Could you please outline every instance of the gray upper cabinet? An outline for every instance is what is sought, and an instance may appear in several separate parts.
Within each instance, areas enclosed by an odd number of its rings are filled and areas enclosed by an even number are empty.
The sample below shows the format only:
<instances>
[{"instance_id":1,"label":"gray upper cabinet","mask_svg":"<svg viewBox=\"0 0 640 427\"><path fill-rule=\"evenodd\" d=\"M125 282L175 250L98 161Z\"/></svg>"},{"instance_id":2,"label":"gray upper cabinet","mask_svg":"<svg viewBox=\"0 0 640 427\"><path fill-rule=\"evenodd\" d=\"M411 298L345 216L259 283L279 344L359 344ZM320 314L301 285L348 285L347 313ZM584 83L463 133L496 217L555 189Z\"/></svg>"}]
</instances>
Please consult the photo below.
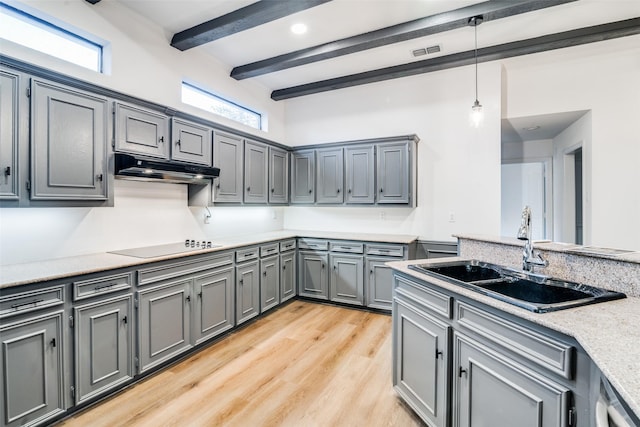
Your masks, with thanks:
<instances>
[{"instance_id":1,"label":"gray upper cabinet","mask_svg":"<svg viewBox=\"0 0 640 427\"><path fill-rule=\"evenodd\" d=\"M246 140L244 147L244 203L267 203L267 173L268 167L267 146L263 144Z\"/></svg>"},{"instance_id":2,"label":"gray upper cabinet","mask_svg":"<svg viewBox=\"0 0 640 427\"><path fill-rule=\"evenodd\" d=\"M410 204L410 179L411 173L409 159L409 142L400 142L398 143L385 143L377 145L377 190L378 204Z\"/></svg>"},{"instance_id":3,"label":"gray upper cabinet","mask_svg":"<svg viewBox=\"0 0 640 427\"><path fill-rule=\"evenodd\" d=\"M0 199L9 200L18 200L18 161L19 139L19 98L18 93L20 76L0 69L0 181Z\"/></svg>"},{"instance_id":4,"label":"gray upper cabinet","mask_svg":"<svg viewBox=\"0 0 640 427\"><path fill-rule=\"evenodd\" d=\"M2 408L2 426L19 426L45 422L49 419L63 413L65 409L64 396L64 370L63 311L57 311L52 313L34 316L12 323L3 320L0 326L0 344L2 348L0 355L0 365L2 385L0 392Z\"/></svg>"},{"instance_id":5,"label":"gray upper cabinet","mask_svg":"<svg viewBox=\"0 0 640 427\"><path fill-rule=\"evenodd\" d=\"M322 149L316 150L317 158L317 204L340 204L344 202L343 181L343 173L344 165L342 148L332 148L328 149Z\"/></svg>"},{"instance_id":6,"label":"gray upper cabinet","mask_svg":"<svg viewBox=\"0 0 640 427\"><path fill-rule=\"evenodd\" d=\"M147 155L148 156L169 159L170 155L169 128L169 119L166 115L156 112L129 105L116 102L114 107L115 111L115 149L116 151Z\"/></svg>"},{"instance_id":7,"label":"gray upper cabinet","mask_svg":"<svg viewBox=\"0 0 640 427\"><path fill-rule=\"evenodd\" d=\"M349 204L373 204L375 200L375 185L374 168L375 164L374 157L374 145L368 145L366 146L345 147L345 152L346 198L345 202Z\"/></svg>"},{"instance_id":8,"label":"gray upper cabinet","mask_svg":"<svg viewBox=\"0 0 640 427\"><path fill-rule=\"evenodd\" d=\"M286 204L288 201L288 191L289 185L288 170L288 152L278 148L270 146L268 150L269 154L269 190L268 201L272 204Z\"/></svg>"},{"instance_id":9,"label":"gray upper cabinet","mask_svg":"<svg viewBox=\"0 0 640 427\"><path fill-rule=\"evenodd\" d=\"M233 135L221 133L216 131L214 136L213 155L213 166L220 168L220 176L214 182L214 202L229 202L238 203L242 202L243 192L243 140L239 137Z\"/></svg>"},{"instance_id":10,"label":"gray upper cabinet","mask_svg":"<svg viewBox=\"0 0 640 427\"><path fill-rule=\"evenodd\" d=\"M75 404L79 404L133 378L134 374L133 359L133 327L134 323L132 293L80 306L74 309L75 327L75 354L76 376Z\"/></svg>"},{"instance_id":11,"label":"gray upper cabinet","mask_svg":"<svg viewBox=\"0 0 640 427\"><path fill-rule=\"evenodd\" d=\"M32 182L31 199L36 200L106 200L108 196L107 189L107 119L108 107L106 98L101 97L66 87L32 79L31 84L31 148L32 152L31 177Z\"/></svg>"},{"instance_id":12,"label":"gray upper cabinet","mask_svg":"<svg viewBox=\"0 0 640 427\"><path fill-rule=\"evenodd\" d=\"M304 150L292 153L291 158L291 204L303 204L314 203L315 199L315 150Z\"/></svg>"},{"instance_id":13,"label":"gray upper cabinet","mask_svg":"<svg viewBox=\"0 0 640 427\"><path fill-rule=\"evenodd\" d=\"M172 146L171 153L171 159L211 166L212 162L212 129L208 127L180 119L172 118L171 123L172 134L171 142Z\"/></svg>"}]
</instances>

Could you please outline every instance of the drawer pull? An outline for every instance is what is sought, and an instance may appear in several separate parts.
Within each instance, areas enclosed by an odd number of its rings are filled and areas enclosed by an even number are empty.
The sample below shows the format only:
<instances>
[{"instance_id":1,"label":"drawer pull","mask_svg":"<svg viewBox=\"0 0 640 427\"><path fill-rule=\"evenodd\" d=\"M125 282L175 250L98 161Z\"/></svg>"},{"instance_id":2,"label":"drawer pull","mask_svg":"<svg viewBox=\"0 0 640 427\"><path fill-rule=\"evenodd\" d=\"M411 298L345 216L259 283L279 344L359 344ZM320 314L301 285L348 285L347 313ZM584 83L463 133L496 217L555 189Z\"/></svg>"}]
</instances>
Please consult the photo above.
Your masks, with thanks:
<instances>
[{"instance_id":1,"label":"drawer pull","mask_svg":"<svg viewBox=\"0 0 640 427\"><path fill-rule=\"evenodd\" d=\"M391 251L388 249L378 249L379 252L387 253Z\"/></svg>"},{"instance_id":2,"label":"drawer pull","mask_svg":"<svg viewBox=\"0 0 640 427\"><path fill-rule=\"evenodd\" d=\"M347 246L340 246L341 249L349 250L353 249L351 247Z\"/></svg>"},{"instance_id":3,"label":"drawer pull","mask_svg":"<svg viewBox=\"0 0 640 427\"><path fill-rule=\"evenodd\" d=\"M11 305L11 308L17 310L18 310L22 307L29 305L37 306L38 303L44 302L44 300L42 299L38 299L36 300L35 300L28 302L16 304Z\"/></svg>"},{"instance_id":4,"label":"drawer pull","mask_svg":"<svg viewBox=\"0 0 640 427\"><path fill-rule=\"evenodd\" d=\"M93 289L97 292L107 288L110 288L117 285L115 284L111 283L113 284L109 284L97 286Z\"/></svg>"}]
</instances>

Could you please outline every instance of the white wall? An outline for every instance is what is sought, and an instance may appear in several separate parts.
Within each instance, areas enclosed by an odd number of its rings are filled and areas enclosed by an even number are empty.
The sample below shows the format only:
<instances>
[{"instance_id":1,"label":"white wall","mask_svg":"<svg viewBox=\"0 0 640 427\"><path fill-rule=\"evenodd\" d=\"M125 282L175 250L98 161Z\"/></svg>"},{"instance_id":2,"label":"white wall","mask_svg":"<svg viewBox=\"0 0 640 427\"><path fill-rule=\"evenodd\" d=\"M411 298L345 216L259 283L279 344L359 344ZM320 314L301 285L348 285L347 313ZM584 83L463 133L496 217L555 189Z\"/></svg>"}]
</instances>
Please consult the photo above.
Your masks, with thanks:
<instances>
[{"instance_id":1,"label":"white wall","mask_svg":"<svg viewBox=\"0 0 640 427\"><path fill-rule=\"evenodd\" d=\"M520 117L570 111L591 110L591 144L585 144L583 164L591 172L586 174L585 187L591 188L591 194L586 195L585 204L590 205L590 214L585 207L585 243L600 246L640 250L640 229L637 225L637 220L640 216L640 166L640 103L640 36L636 35L587 45L510 59L504 62L506 73L506 106L503 117Z\"/></svg>"},{"instance_id":2,"label":"white wall","mask_svg":"<svg viewBox=\"0 0 640 427\"><path fill-rule=\"evenodd\" d=\"M292 145L310 144L409 134L417 134L421 140L418 145L418 205L417 209L371 208L290 208L286 211L284 225L289 228L335 229L387 233L414 234L426 239L452 241L452 233L480 233L498 235L500 228L500 66L496 62L479 66L479 98L485 109L485 124L479 130L469 126L469 115L474 99L474 67L465 67L286 100L287 142ZM456 222L448 221L451 212Z\"/></svg>"}]
</instances>

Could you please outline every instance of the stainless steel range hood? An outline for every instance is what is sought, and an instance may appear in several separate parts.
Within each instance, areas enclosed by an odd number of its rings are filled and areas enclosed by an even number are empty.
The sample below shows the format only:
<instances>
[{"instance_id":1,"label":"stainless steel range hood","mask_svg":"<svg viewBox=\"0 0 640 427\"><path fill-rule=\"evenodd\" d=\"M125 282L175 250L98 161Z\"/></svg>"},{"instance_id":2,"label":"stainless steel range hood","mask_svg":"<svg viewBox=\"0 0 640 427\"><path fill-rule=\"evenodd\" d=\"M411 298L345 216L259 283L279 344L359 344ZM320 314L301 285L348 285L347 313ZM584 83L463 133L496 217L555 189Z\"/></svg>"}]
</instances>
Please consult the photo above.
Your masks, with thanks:
<instances>
[{"instance_id":1,"label":"stainless steel range hood","mask_svg":"<svg viewBox=\"0 0 640 427\"><path fill-rule=\"evenodd\" d=\"M220 172L219 168L188 164L184 164L121 153L115 153L114 169L115 177L121 179L126 179L148 181L161 181L173 183L204 184L210 183L212 179L218 177Z\"/></svg>"}]
</instances>

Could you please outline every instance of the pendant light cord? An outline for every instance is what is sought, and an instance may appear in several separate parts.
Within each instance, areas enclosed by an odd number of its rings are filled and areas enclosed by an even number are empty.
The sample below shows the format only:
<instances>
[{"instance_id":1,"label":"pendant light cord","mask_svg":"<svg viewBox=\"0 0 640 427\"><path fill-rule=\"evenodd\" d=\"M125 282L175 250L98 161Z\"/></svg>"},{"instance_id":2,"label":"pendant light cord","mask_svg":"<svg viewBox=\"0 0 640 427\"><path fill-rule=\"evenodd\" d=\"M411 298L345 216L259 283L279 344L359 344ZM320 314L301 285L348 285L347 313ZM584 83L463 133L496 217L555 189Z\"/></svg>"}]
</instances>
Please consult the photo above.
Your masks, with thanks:
<instances>
[{"instance_id":1,"label":"pendant light cord","mask_svg":"<svg viewBox=\"0 0 640 427\"><path fill-rule=\"evenodd\" d=\"M475 85L476 99L476 103L478 100L478 66L477 45L477 27L478 23L474 21L475 46Z\"/></svg>"}]
</instances>

